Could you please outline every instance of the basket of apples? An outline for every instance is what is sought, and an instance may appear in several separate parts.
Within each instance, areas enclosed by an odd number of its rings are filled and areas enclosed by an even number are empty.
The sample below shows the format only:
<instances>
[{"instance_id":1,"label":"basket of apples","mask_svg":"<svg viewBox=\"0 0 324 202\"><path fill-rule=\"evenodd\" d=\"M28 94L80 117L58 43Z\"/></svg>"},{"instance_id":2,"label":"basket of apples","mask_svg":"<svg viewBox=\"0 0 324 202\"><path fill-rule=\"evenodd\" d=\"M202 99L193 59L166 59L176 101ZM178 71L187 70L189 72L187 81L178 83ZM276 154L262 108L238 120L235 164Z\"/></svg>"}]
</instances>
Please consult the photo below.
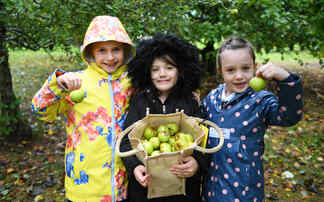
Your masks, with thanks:
<instances>
[{"instance_id":1,"label":"basket of apples","mask_svg":"<svg viewBox=\"0 0 324 202\"><path fill-rule=\"evenodd\" d=\"M181 159L192 154L194 150L197 150L204 153L211 153L216 152L222 147L224 140L223 134L220 128L212 122L195 117L187 116L183 111L171 114L149 114L144 118L136 122L123 131L118 138L116 145L116 153L121 157L125 157L135 155L141 160L146 167L147 171L151 176L148 186L148 198L152 198L183 194L185 193L185 179L175 177L169 170L175 163L181 163ZM215 148L206 148L199 146L205 138L205 131L202 125L206 125L214 128L220 136L219 143ZM120 152L120 141L127 133L132 146L132 150L125 152Z\"/></svg>"}]
</instances>

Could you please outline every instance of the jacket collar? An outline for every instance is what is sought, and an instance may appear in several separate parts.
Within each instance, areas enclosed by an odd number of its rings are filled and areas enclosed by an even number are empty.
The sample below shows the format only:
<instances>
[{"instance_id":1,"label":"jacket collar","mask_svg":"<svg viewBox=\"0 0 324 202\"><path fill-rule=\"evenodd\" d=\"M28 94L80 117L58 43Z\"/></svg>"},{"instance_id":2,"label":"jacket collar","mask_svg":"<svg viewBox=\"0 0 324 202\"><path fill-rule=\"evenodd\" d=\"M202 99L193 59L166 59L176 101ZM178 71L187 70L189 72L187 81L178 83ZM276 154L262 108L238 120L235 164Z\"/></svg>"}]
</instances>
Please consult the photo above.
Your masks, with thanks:
<instances>
[{"instance_id":1,"label":"jacket collar","mask_svg":"<svg viewBox=\"0 0 324 202\"><path fill-rule=\"evenodd\" d=\"M112 80L115 80L120 78L122 74L126 72L127 68L127 65L124 65L120 67L114 72L110 74L111 73L108 73L96 64L96 63L93 62L89 64L88 67L90 70L95 72L101 76L105 78L109 77L110 76Z\"/></svg>"}]
</instances>

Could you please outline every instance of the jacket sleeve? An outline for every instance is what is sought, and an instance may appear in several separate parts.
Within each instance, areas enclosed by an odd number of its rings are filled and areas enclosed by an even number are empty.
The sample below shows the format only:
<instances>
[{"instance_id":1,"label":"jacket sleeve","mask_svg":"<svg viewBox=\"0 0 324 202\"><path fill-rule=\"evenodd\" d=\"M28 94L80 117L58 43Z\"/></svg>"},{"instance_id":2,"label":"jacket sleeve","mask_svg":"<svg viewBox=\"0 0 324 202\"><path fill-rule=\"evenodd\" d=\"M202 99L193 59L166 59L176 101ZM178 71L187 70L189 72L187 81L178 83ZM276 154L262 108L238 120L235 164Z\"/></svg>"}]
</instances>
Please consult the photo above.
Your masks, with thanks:
<instances>
[{"instance_id":1,"label":"jacket sleeve","mask_svg":"<svg viewBox=\"0 0 324 202\"><path fill-rule=\"evenodd\" d=\"M129 112L128 113L126 119L124 123L123 129L125 129L130 126L138 120L142 118L140 115L140 114L136 107L138 104L136 101L136 95L134 95L131 100ZM139 165L144 165L135 155L127 157L125 157L121 158L127 170L128 174L133 175L133 172L135 168ZM130 141L127 134L122 139L120 147L121 152L123 152L128 151L132 149Z\"/></svg>"},{"instance_id":2,"label":"jacket sleeve","mask_svg":"<svg viewBox=\"0 0 324 202\"><path fill-rule=\"evenodd\" d=\"M303 97L303 89L302 84L301 77L296 74L290 73L289 77L283 81L279 81L277 90L278 94L278 98L272 94L264 98L265 105L264 106L264 111L263 111L267 126L268 125L291 126L295 124L302 119Z\"/></svg>"},{"instance_id":3,"label":"jacket sleeve","mask_svg":"<svg viewBox=\"0 0 324 202\"><path fill-rule=\"evenodd\" d=\"M65 98L68 94L64 89L59 87L56 82L57 74L59 72L64 72L61 70L55 70L49 77L38 92L35 94L32 100L32 112L40 119L45 121L49 121L49 122L54 120L57 118L58 114L62 113L67 110L70 106Z\"/></svg>"}]
</instances>

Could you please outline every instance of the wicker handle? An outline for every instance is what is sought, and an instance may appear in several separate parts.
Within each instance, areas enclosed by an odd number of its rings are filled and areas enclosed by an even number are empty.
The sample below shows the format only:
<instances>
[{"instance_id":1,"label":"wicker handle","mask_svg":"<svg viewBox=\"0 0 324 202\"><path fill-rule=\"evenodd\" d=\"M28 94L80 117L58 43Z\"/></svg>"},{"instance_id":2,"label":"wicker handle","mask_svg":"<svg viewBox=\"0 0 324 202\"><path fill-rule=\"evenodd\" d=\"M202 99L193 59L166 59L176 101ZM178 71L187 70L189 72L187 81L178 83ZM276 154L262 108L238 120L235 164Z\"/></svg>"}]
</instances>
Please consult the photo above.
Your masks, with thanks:
<instances>
[{"instance_id":1,"label":"wicker handle","mask_svg":"<svg viewBox=\"0 0 324 202\"><path fill-rule=\"evenodd\" d=\"M139 152L144 151L144 149L142 145L140 144L138 144L138 147L126 152L121 152L120 149L120 145L121 141L125 135L126 135L137 125L136 122L121 132L121 134L118 138L116 144L115 150L118 156L122 157L126 157L134 155Z\"/></svg>"},{"instance_id":2,"label":"wicker handle","mask_svg":"<svg viewBox=\"0 0 324 202\"><path fill-rule=\"evenodd\" d=\"M208 125L216 129L219 135L219 141L218 145L212 148L209 148L209 149L201 147L197 145L194 148L194 149L204 153L213 153L219 151L223 145L224 141L224 136L222 130L214 123L210 121L203 119L195 117L190 117L192 118L199 122L199 123L203 123Z\"/></svg>"}]
</instances>

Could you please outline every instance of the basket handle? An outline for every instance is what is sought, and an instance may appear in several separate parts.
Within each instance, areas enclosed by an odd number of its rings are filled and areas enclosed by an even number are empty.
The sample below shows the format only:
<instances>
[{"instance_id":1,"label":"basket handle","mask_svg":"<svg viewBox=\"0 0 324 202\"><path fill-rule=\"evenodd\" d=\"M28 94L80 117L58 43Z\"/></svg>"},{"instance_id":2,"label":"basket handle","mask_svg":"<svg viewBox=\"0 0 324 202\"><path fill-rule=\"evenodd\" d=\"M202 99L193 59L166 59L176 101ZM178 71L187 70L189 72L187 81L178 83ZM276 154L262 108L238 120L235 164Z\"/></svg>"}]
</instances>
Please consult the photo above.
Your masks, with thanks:
<instances>
[{"instance_id":1,"label":"basket handle","mask_svg":"<svg viewBox=\"0 0 324 202\"><path fill-rule=\"evenodd\" d=\"M209 148L209 149L201 147L197 145L194 148L194 149L204 153L213 153L218 151L222 148L224 141L224 135L221 129L214 123L208 120L203 119L195 117L190 117L201 123L204 123L216 129L218 133L220 138L219 141L218 145L212 148Z\"/></svg>"},{"instance_id":2,"label":"basket handle","mask_svg":"<svg viewBox=\"0 0 324 202\"><path fill-rule=\"evenodd\" d=\"M134 155L139 152L144 151L144 149L142 145L140 144L138 144L137 148L133 148L132 150L125 152L121 152L120 149L120 145L121 141L125 135L127 135L137 124L136 125L137 121L130 126L121 132L121 135L119 135L116 143L115 152L116 152L118 156L122 157L126 157Z\"/></svg>"}]
</instances>

